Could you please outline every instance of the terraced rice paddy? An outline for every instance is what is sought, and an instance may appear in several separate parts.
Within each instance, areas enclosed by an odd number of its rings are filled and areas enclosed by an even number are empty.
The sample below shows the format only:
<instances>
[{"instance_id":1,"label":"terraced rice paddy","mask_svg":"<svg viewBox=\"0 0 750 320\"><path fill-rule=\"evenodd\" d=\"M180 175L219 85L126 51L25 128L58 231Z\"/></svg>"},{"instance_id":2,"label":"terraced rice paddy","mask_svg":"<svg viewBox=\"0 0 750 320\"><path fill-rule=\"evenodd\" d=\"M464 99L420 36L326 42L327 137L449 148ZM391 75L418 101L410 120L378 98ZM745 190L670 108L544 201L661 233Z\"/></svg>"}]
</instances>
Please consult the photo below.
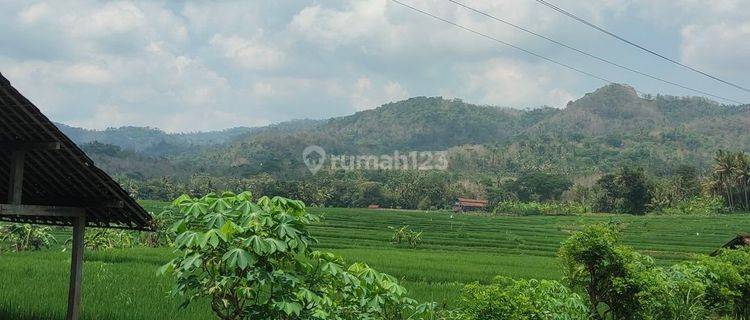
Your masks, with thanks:
<instances>
[{"instance_id":1,"label":"terraced rice paddy","mask_svg":"<svg viewBox=\"0 0 750 320\"><path fill-rule=\"evenodd\" d=\"M319 241L318 247L341 255L349 261L363 261L378 269L401 278L413 296L424 301L436 301L450 305L464 283L476 281L485 282L498 275L557 279L561 277L555 253L560 244L570 232L586 224L611 221L623 224L625 242L656 258L659 264L668 264L691 258L694 254L709 253L737 233L750 231L750 215L698 217L680 217L601 215L566 217L537 216L530 217L455 215L445 212L431 212L354 209L328 209L310 208L312 212L326 216L324 221L310 228ZM179 299L167 296L171 279L156 277L155 269L170 258L170 249L135 248L105 252L87 252L84 281L84 319L210 319L210 312L205 305L195 305L186 310L178 310ZM58 319L63 318L67 291L69 254L56 251L0 254L0 319ZM404 225L424 233L424 242L416 249L395 246L390 243L392 233L388 226L398 227ZM162 203L149 201L143 203L152 211L158 211ZM66 232L60 232L59 237L66 238Z\"/></svg>"}]
</instances>

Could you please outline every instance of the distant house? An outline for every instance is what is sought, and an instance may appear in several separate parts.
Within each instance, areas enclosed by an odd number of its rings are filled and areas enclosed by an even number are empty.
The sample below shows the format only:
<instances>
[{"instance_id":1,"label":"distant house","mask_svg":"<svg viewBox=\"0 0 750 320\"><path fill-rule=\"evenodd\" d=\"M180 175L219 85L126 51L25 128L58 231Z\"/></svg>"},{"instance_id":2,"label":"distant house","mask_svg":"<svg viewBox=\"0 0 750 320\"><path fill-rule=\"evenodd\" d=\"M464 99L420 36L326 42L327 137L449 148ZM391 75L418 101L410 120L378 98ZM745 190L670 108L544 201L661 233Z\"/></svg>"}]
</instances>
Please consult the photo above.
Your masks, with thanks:
<instances>
[{"instance_id":1,"label":"distant house","mask_svg":"<svg viewBox=\"0 0 750 320\"><path fill-rule=\"evenodd\" d=\"M453 211L455 212L476 211L480 211L485 209L488 205L488 201L484 200L464 198L458 198L458 200L454 203L453 207Z\"/></svg>"},{"instance_id":2,"label":"distant house","mask_svg":"<svg viewBox=\"0 0 750 320\"><path fill-rule=\"evenodd\" d=\"M376 204L372 204L367 207L369 209L379 209L380 207L380 206Z\"/></svg>"},{"instance_id":3,"label":"distant house","mask_svg":"<svg viewBox=\"0 0 750 320\"><path fill-rule=\"evenodd\" d=\"M750 235L737 235L736 237L728 242L724 245L723 244L722 249L731 249L729 250L737 249L741 247L750 247ZM718 250L712 253L712 255L716 255L718 252Z\"/></svg>"}]
</instances>

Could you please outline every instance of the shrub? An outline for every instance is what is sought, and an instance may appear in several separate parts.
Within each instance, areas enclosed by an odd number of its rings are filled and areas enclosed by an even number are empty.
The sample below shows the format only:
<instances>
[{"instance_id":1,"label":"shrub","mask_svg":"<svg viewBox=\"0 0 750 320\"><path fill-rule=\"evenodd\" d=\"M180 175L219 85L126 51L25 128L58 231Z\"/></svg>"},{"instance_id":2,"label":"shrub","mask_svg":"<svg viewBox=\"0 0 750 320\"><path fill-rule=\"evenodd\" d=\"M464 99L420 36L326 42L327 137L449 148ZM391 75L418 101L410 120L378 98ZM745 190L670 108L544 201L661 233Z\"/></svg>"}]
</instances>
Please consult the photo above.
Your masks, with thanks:
<instances>
[{"instance_id":1,"label":"shrub","mask_svg":"<svg viewBox=\"0 0 750 320\"><path fill-rule=\"evenodd\" d=\"M671 319L675 320L706 319L718 316L729 316L739 319L748 319L750 315L750 250L720 251L716 257L701 256L695 261L682 263L666 269L655 267L651 258L640 254L621 244L618 231L610 225L594 225L574 234L564 242L559 253L564 262L566 277L574 287L583 289L588 297L593 319Z\"/></svg>"},{"instance_id":2,"label":"shrub","mask_svg":"<svg viewBox=\"0 0 750 320\"><path fill-rule=\"evenodd\" d=\"M591 210L586 206L581 204L566 202L551 202L545 203L533 202L503 201L495 205L494 214L507 214L523 216L546 215L574 215L583 214Z\"/></svg>"},{"instance_id":3,"label":"shrub","mask_svg":"<svg viewBox=\"0 0 750 320\"><path fill-rule=\"evenodd\" d=\"M665 215L713 215L721 213L724 211L725 206L722 198L714 196L712 197L695 197L685 200L676 202L676 203L670 206L658 209L655 213Z\"/></svg>"},{"instance_id":4,"label":"shrub","mask_svg":"<svg viewBox=\"0 0 750 320\"><path fill-rule=\"evenodd\" d=\"M403 243L407 244L412 248L417 248L422 241L422 232L417 232L409 228L409 226L403 226L396 230L393 226L388 229L395 230L392 239L392 244L399 245Z\"/></svg>"},{"instance_id":5,"label":"shrub","mask_svg":"<svg viewBox=\"0 0 750 320\"><path fill-rule=\"evenodd\" d=\"M494 319L511 320L541 319L570 320L587 319L589 312L583 299L578 295L572 292L559 282L550 280L514 280L499 276L491 285L482 285L475 283L467 285L463 290L461 298L461 318L467 320L490 320Z\"/></svg>"},{"instance_id":6,"label":"shrub","mask_svg":"<svg viewBox=\"0 0 750 320\"><path fill-rule=\"evenodd\" d=\"M587 227L583 230L574 234L564 242L559 252L562 258L566 277L574 288L582 288L588 297L593 319L658 319L652 315L661 313L659 302L666 292L666 284L662 274L655 267L651 258L641 255L630 248L620 244L620 233L611 225L599 224Z\"/></svg>"},{"instance_id":7,"label":"shrub","mask_svg":"<svg viewBox=\"0 0 750 320\"><path fill-rule=\"evenodd\" d=\"M87 232L84 235L84 246L90 250L106 250L118 248L130 248L135 245L134 234L128 231L111 229L99 228L101 229L88 228ZM68 238L65 242L67 246L72 243L72 238Z\"/></svg>"},{"instance_id":8,"label":"shrub","mask_svg":"<svg viewBox=\"0 0 750 320\"><path fill-rule=\"evenodd\" d=\"M55 238L51 233L52 228L44 226L33 226L29 224L9 224L11 225L0 226L0 247L4 244L8 246L11 251L27 251L31 250L35 251L50 247L57 242Z\"/></svg>"},{"instance_id":9,"label":"shrub","mask_svg":"<svg viewBox=\"0 0 750 320\"><path fill-rule=\"evenodd\" d=\"M714 268L706 277L710 282L707 284L709 292L715 292L715 304L721 304L731 306L725 309L726 313L738 319L750 319L750 248L745 248L736 250L723 250L719 251L716 257L707 257L701 260L701 264L713 265L712 260L722 269ZM735 278L736 274L740 278ZM727 299L722 302L722 298Z\"/></svg>"},{"instance_id":10,"label":"shrub","mask_svg":"<svg viewBox=\"0 0 750 320\"><path fill-rule=\"evenodd\" d=\"M151 232L144 232L140 234L139 240L140 244L149 247L172 246L176 235L170 227L179 219L170 208L167 208L160 213L152 215L152 225L155 231Z\"/></svg>"},{"instance_id":11,"label":"shrub","mask_svg":"<svg viewBox=\"0 0 750 320\"><path fill-rule=\"evenodd\" d=\"M201 198L181 197L174 201L174 208L182 217L172 228L177 235L174 246L179 256L161 268L160 272L173 274L176 280L172 293L185 297L185 304L206 298L214 312L220 319L403 319L408 317L419 319L430 317L434 308L432 304L418 305L406 296L406 291L393 277L380 273L364 264L357 263L345 268L343 260L329 253L312 251L309 246L315 242L306 227L319 218L306 212L304 204L300 201L277 197L263 197L253 202L249 191L239 194L225 193L220 196L209 194Z\"/></svg>"}]
</instances>

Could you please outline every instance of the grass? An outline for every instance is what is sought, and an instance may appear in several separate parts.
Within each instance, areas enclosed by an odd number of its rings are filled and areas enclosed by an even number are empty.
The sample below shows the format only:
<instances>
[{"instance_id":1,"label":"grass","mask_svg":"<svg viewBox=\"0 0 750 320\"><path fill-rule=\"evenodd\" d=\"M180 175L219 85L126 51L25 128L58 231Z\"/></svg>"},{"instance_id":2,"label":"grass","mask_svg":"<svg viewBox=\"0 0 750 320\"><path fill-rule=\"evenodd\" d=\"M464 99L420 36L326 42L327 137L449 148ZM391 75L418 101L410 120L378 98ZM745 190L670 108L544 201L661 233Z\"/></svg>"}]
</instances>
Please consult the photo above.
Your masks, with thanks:
<instances>
[{"instance_id":1,"label":"grass","mask_svg":"<svg viewBox=\"0 0 750 320\"><path fill-rule=\"evenodd\" d=\"M312 212L324 215L326 220L310 228L320 242L317 247L340 254L350 262L363 261L380 270L398 277L417 300L438 302L449 305L454 301L465 283L476 281L487 282L498 274L519 278L538 278L557 279L561 277L555 253L560 244L571 232L586 224L611 221L623 225L626 243L645 253L654 256L661 265L692 258L694 254L709 253L736 234L750 231L750 215L732 215L700 217L598 215L584 216L535 216L529 217L458 215L442 212L427 213L418 211L310 208ZM87 252L84 272L83 319L209 319L212 315L206 304L195 304L184 310L178 309L179 299L167 295L172 279L156 276L155 269L170 258L170 249L135 248L102 252ZM59 319L64 317L68 280L69 254L55 251L0 254L0 319ZM424 231L424 242L416 249L393 246L390 242L391 232L387 226L409 225L413 230ZM163 203L145 200L144 205L151 211L157 211ZM67 232L60 232L59 238L68 237Z\"/></svg>"}]
</instances>

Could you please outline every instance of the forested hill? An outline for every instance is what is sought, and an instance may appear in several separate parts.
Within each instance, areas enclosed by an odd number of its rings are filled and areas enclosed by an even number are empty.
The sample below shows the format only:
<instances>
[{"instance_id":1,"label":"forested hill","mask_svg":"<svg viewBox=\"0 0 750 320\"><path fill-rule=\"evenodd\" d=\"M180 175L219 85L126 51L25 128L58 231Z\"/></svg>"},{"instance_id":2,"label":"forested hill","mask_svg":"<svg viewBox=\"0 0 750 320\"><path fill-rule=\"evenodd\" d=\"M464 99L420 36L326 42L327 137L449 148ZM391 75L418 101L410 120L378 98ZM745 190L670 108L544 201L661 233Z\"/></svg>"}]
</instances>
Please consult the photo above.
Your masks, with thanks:
<instances>
[{"instance_id":1,"label":"forested hill","mask_svg":"<svg viewBox=\"0 0 750 320\"><path fill-rule=\"evenodd\" d=\"M180 133L170 134L156 128L127 126L116 128L108 128L104 130L94 130L72 127L64 124L56 123L57 127L75 142L80 145L84 145L96 141L101 143L114 145L124 149L128 149L148 155L159 156L184 152L192 146L197 146L221 144L246 133L252 132L255 128L239 127L220 131L189 133Z\"/></svg>"},{"instance_id":2,"label":"forested hill","mask_svg":"<svg viewBox=\"0 0 750 320\"><path fill-rule=\"evenodd\" d=\"M240 128L214 133L169 136L155 129L123 128L90 134L85 138L136 150L151 154L168 155L160 159L180 168L181 175L199 172L217 176L246 176L264 173L288 177L303 176L302 151L307 145L320 145L330 154L371 154L418 150L450 150L452 159L451 168L455 172L513 175L521 171L536 170L582 175L600 172L625 163L634 163L647 167L657 173L663 173L680 164L690 164L704 169L718 148L750 151L750 106L724 106L703 98L662 96L639 97L632 87L613 84L601 88L569 103L564 109L544 108L525 110L474 105L456 99L450 100L437 97L417 97L346 116L320 121L306 121L263 128ZM134 131L155 139L156 143L132 143L131 135ZM170 146L185 147L182 153L160 152L161 144L160 140ZM87 142L70 129L63 128L77 142ZM137 170L138 165L127 164L127 174ZM106 167L109 159L102 157L100 162ZM153 175L144 171L136 174L147 177ZM119 172L124 166L107 170ZM207 147L188 148L195 144ZM137 164L137 157L128 156Z\"/></svg>"},{"instance_id":3,"label":"forested hill","mask_svg":"<svg viewBox=\"0 0 750 320\"><path fill-rule=\"evenodd\" d=\"M316 125L320 121L308 120L296 120L265 127L238 127L215 131L202 132L168 133L157 128L128 126L116 128L108 128L104 130L93 130L74 127L59 123L54 123L59 129L79 145L84 145L96 142L116 146L122 149L130 150L149 156L172 156L184 153L195 153L199 147L216 146L245 138L252 134L265 131L286 130L291 132L306 129Z\"/></svg>"}]
</instances>

